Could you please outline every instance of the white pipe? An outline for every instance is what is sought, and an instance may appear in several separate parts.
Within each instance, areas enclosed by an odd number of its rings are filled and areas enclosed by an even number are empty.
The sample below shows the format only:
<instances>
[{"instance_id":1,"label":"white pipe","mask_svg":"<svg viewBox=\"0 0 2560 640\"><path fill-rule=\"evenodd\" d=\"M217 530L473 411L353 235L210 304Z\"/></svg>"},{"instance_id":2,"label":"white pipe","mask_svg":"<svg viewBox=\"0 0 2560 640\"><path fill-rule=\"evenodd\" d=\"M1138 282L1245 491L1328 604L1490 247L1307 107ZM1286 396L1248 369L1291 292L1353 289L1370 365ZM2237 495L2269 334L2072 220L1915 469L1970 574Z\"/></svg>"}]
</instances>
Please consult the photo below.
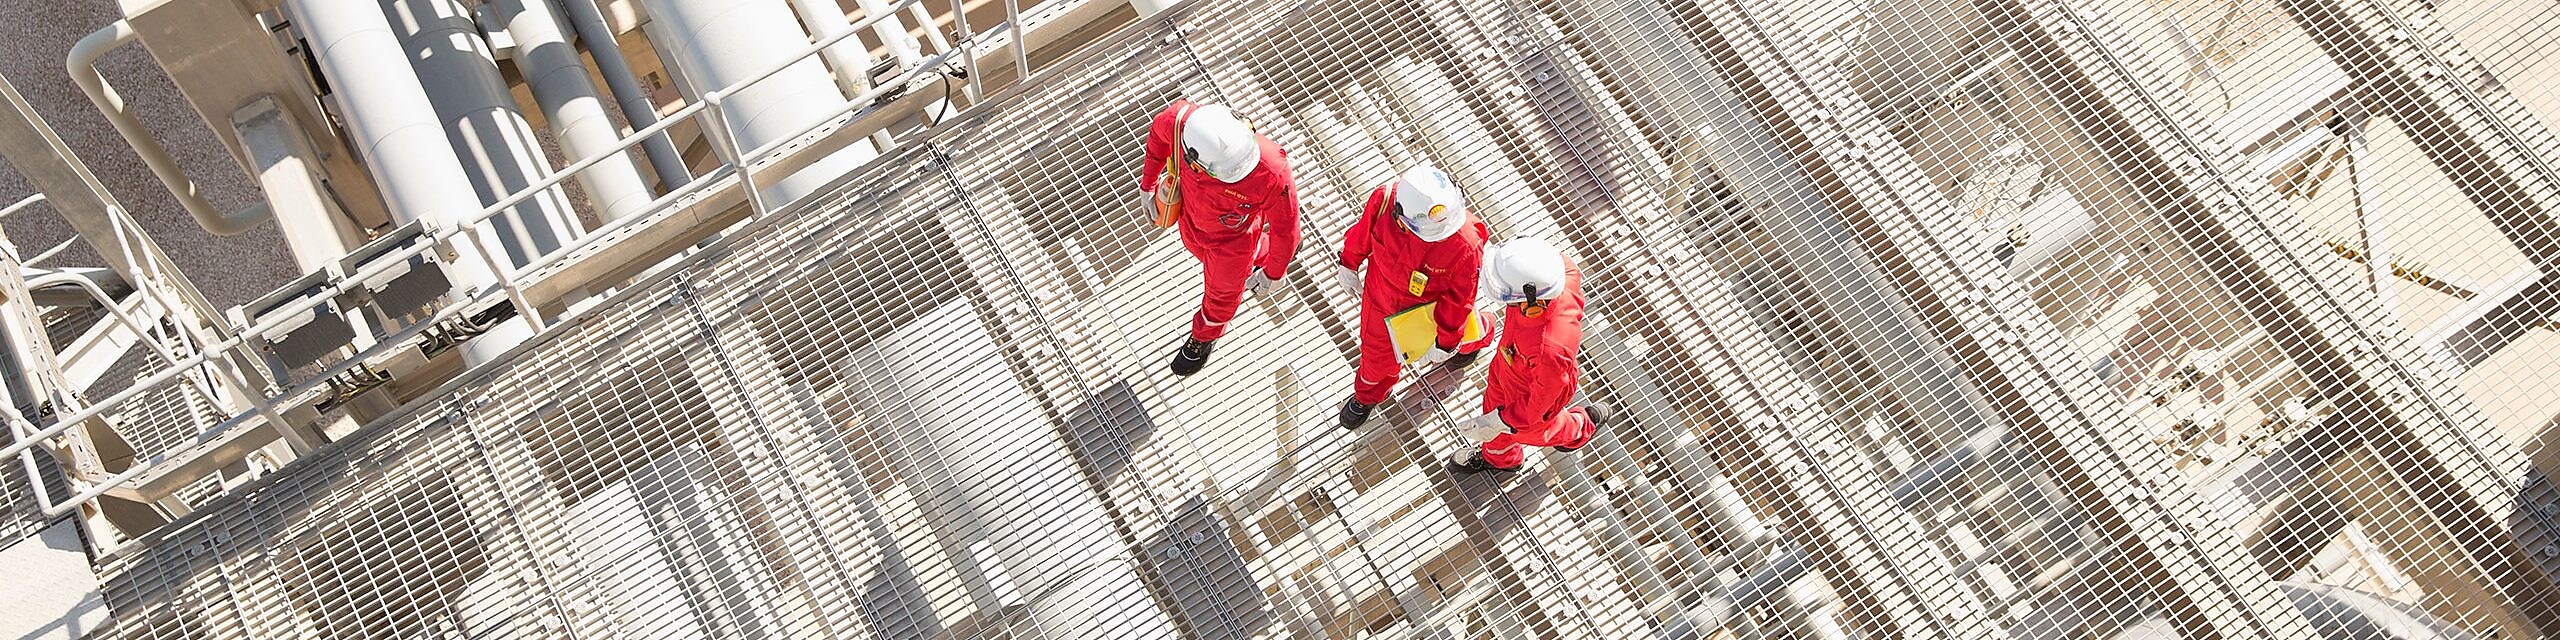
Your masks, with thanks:
<instances>
[{"instance_id":1,"label":"white pipe","mask_svg":"<svg viewBox=\"0 0 2560 640\"><path fill-rule=\"evenodd\" d=\"M558 140L563 155L572 159L603 155L601 163L574 175L601 218L609 222L645 212L654 197L635 163L620 149L618 132L597 95L578 54L561 28L560 19L543 0L495 0L491 4L516 44L514 62Z\"/></svg>"},{"instance_id":2,"label":"white pipe","mask_svg":"<svg viewBox=\"0 0 2560 640\"><path fill-rule=\"evenodd\" d=\"M1180 0L1131 0L1130 5L1141 19L1147 18L1163 12L1178 4Z\"/></svg>"},{"instance_id":3,"label":"white pipe","mask_svg":"<svg viewBox=\"0 0 2560 640\"><path fill-rule=\"evenodd\" d=\"M402 37L406 55L442 124L448 143L476 188L481 203L493 202L550 174L552 170L528 122L524 119L497 68L495 57L468 10L457 0L379 0L395 32ZM511 214L494 220L492 226L503 247L502 268L521 266L567 243L579 228L563 191L553 188L518 206Z\"/></svg>"},{"instance_id":4,"label":"white pipe","mask_svg":"<svg viewBox=\"0 0 2560 640\"><path fill-rule=\"evenodd\" d=\"M604 78L630 129L636 131L648 128L659 120L653 103L622 56L617 37L592 0L559 0L563 12L594 60L597 73ZM667 135L647 137L642 143L644 153L663 191L671 192L691 181L693 176Z\"/></svg>"},{"instance_id":5,"label":"white pipe","mask_svg":"<svg viewBox=\"0 0 2560 640\"><path fill-rule=\"evenodd\" d=\"M289 0L289 5L311 44L313 55L342 106L340 113L351 143L361 152L396 221L426 220L445 228L465 228L481 242L448 241L452 258L444 261L456 287L452 299L467 300L479 290L498 284L499 278L476 253L498 241L486 228L471 225L484 206L445 137L444 129L386 17L373 2L341 0ZM473 365L492 360L513 344L486 334L463 344L466 362Z\"/></svg>"},{"instance_id":6,"label":"white pipe","mask_svg":"<svg viewBox=\"0 0 2560 640\"><path fill-rule=\"evenodd\" d=\"M496 216L505 208L532 197L538 189L547 189L566 177L555 175L532 187L512 194L495 204L472 213L446 218L443 225L430 231L426 243L386 254L360 267L353 273L252 323L243 333L256 334L280 327L291 313L311 309L338 295L348 292L353 285L382 275L394 265L427 251L434 242L451 247L455 253L469 252L473 246L456 238L482 221ZM11 456L58 436L77 424L112 410L175 379L190 368L224 357L220 354L239 347L246 340L239 334L225 332L211 345L192 345L195 353L173 367L136 380L125 388L57 419L55 424L40 430L32 436L0 447L0 457ZM309 381L271 397L280 398L293 397L309 391L333 376L381 354L393 350L431 325L457 317L465 304L449 304L435 312L430 318L407 328L355 356L315 372ZM662 134L665 130L705 110L705 106L698 103L678 110L666 119L625 137L619 144L627 147L649 137ZM0 76L0 94L21 114L30 112L12 87ZM372 35L359 32L328 40L361 49L371 46L362 39ZM138 470L127 470L126 475L104 481L91 491L102 492L138 474ZM755 81L785 71L787 67L779 63L748 77ZM339 23L353 18L332 15L328 33L338 33L349 25ZM916 69L908 69L890 86L900 86L912 81L920 72ZM853 102L868 102L885 94L882 89L876 87ZM564 170L576 171L591 165L598 160L592 157L572 164ZM535 267L563 259L578 247L549 256ZM943 64L950 59L952 52L945 52L926 61L930 66ZM814 53L819 47L813 46L792 54L793 63ZM328 0L294 0L297 14L301 16L303 4ZM323 41L316 34L323 31L305 31L315 43ZM305 15L302 19L306 29L313 29L312 18ZM581 247L598 239L593 236L581 239ZM348 126L351 134L357 133L356 124L350 121ZM336 69L323 58L323 70ZM687 197L691 194L671 194L668 199ZM449 272L458 276L465 274L458 268ZM408 136L406 131L394 131L393 135ZM316 50L325 52L329 47L322 46ZM431 165L421 164L421 168L432 169ZM386 198L394 193L386 188ZM372 142L358 148L371 148ZM364 140L371 141L373 137L365 135ZM80 497L73 504L87 500ZM395 207L394 216L401 215ZM406 85L414 90L415 84ZM201 435L211 436L219 432Z\"/></svg>"},{"instance_id":7,"label":"white pipe","mask_svg":"<svg viewBox=\"0 0 2560 640\"><path fill-rule=\"evenodd\" d=\"M839 41L823 50L823 56L827 64L833 71L840 88L847 94L857 94L870 88L869 72L872 62L870 55L859 40L848 38ZM854 30L836 0L791 0L792 6L811 33L820 40Z\"/></svg>"},{"instance_id":8,"label":"white pipe","mask_svg":"<svg viewBox=\"0 0 2560 640\"><path fill-rule=\"evenodd\" d=\"M908 28L898 16L887 0L857 0L858 5L866 16L879 18L871 22L875 34L902 68L909 68L918 63L921 56L917 43ZM926 23L930 31L931 23Z\"/></svg>"},{"instance_id":9,"label":"white pipe","mask_svg":"<svg viewBox=\"0 0 2560 640\"><path fill-rule=\"evenodd\" d=\"M719 115L736 146L752 150L789 139L844 112L851 103L817 59L799 54L811 41L793 13L777 0L642 0L652 18L646 25L661 54L673 67L688 96L700 101L713 93L722 96ZM765 196L778 205L815 191L878 154L868 142L852 145L775 184ZM780 68L763 79L726 92L721 89L767 73L779 64Z\"/></svg>"},{"instance_id":10,"label":"white pipe","mask_svg":"<svg viewBox=\"0 0 2560 640\"><path fill-rule=\"evenodd\" d=\"M126 21L118 20L78 40L65 59L66 70L95 106L185 210L208 232L218 235L234 235L247 231L270 216L263 202L230 214L217 211L203 196L161 144L125 108L120 96L107 84L95 64L105 53L137 39L137 33Z\"/></svg>"}]
</instances>

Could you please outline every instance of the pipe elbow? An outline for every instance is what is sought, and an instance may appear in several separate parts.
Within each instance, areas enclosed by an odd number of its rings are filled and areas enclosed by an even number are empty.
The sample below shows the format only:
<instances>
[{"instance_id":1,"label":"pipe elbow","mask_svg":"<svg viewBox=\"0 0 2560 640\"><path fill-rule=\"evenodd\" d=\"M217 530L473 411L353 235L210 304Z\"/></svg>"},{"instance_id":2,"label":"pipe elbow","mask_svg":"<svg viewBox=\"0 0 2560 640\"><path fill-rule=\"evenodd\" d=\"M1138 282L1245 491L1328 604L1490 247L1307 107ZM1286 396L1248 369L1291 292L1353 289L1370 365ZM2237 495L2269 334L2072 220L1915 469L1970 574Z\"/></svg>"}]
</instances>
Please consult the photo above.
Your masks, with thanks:
<instances>
[{"instance_id":1,"label":"pipe elbow","mask_svg":"<svg viewBox=\"0 0 2560 640\"><path fill-rule=\"evenodd\" d=\"M66 56L65 65L66 72L94 96L104 85L102 77L95 67L95 62L111 50L133 41L138 35L127 21L118 19L80 38L71 48Z\"/></svg>"},{"instance_id":2,"label":"pipe elbow","mask_svg":"<svg viewBox=\"0 0 2560 640\"><path fill-rule=\"evenodd\" d=\"M227 214L209 215L201 215L201 213L210 213L209 209L203 212L190 209L197 223L209 233L219 236L231 236L243 233L266 221L273 215L268 203L258 202Z\"/></svg>"},{"instance_id":3,"label":"pipe elbow","mask_svg":"<svg viewBox=\"0 0 2560 640\"><path fill-rule=\"evenodd\" d=\"M238 235L270 217L268 206L261 203L229 213L218 212L196 192L196 188L165 150L133 116L125 111L120 98L106 82L95 63L110 51L134 41L139 35L126 20L117 20L84 36L73 45L65 60L65 70L100 112L197 223L210 233L223 236Z\"/></svg>"}]
</instances>

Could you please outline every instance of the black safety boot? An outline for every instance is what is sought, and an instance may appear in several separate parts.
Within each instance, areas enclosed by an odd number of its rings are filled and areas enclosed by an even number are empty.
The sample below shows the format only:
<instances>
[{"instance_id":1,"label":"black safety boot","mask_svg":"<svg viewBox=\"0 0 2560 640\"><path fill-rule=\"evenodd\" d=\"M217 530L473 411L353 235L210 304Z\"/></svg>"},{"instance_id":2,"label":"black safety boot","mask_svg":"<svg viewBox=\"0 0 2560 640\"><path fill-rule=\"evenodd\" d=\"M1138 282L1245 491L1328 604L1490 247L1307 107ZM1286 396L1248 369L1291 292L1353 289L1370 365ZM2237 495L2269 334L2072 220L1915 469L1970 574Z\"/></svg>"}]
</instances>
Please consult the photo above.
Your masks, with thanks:
<instances>
[{"instance_id":1,"label":"black safety boot","mask_svg":"<svg viewBox=\"0 0 2560 640\"><path fill-rule=\"evenodd\" d=\"M1187 339L1185 344L1177 350L1170 364L1170 371L1177 376L1189 376L1201 370L1212 351L1213 342L1193 339Z\"/></svg>"},{"instance_id":2,"label":"black safety boot","mask_svg":"<svg viewBox=\"0 0 2560 640\"><path fill-rule=\"evenodd\" d=\"M1339 423L1343 429L1350 430L1357 429L1367 421L1373 412L1374 405L1362 404L1354 398L1347 398L1341 407L1338 416Z\"/></svg>"},{"instance_id":3,"label":"black safety boot","mask_svg":"<svg viewBox=\"0 0 2560 640\"><path fill-rule=\"evenodd\" d=\"M1473 364L1481 353L1482 349L1474 351L1456 353L1444 361L1444 366L1453 369L1463 369Z\"/></svg>"},{"instance_id":4,"label":"black safety boot","mask_svg":"<svg viewBox=\"0 0 2560 640\"><path fill-rule=\"evenodd\" d=\"M1520 469L1496 467L1482 458L1480 447L1470 447L1460 451L1452 452L1445 461L1449 471L1458 475L1468 475L1488 472L1515 473Z\"/></svg>"},{"instance_id":5,"label":"black safety boot","mask_svg":"<svg viewBox=\"0 0 2560 640\"><path fill-rule=\"evenodd\" d=\"M1573 452L1595 439L1600 431L1609 422L1611 409L1607 405L1599 404L1585 405L1584 410L1592 425L1591 433L1579 443L1572 446L1558 446L1553 449L1563 452Z\"/></svg>"}]
</instances>

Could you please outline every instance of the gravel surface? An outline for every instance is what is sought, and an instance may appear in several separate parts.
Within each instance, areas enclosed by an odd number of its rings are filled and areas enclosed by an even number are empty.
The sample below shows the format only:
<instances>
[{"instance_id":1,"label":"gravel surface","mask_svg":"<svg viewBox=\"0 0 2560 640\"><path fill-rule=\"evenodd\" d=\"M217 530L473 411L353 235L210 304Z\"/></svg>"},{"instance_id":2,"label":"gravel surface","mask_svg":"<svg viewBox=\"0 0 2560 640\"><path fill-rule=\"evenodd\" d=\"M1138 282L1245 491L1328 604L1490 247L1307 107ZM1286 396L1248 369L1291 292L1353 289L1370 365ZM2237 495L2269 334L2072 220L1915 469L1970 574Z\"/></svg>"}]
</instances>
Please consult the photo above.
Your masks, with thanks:
<instances>
[{"instance_id":1,"label":"gravel surface","mask_svg":"<svg viewBox=\"0 0 2560 640\"><path fill-rule=\"evenodd\" d=\"M216 305L229 306L260 296L298 274L272 222L235 236L215 237L194 223L69 78L63 61L76 40L120 17L113 0L0 0L0 30L11 44L0 48L0 69L74 151ZM233 210L258 202L258 190L138 42L111 53L100 62L107 79L218 209ZM41 207L0 220L0 227L23 254L33 254L73 236L69 227L49 209ZM36 192L15 170L0 163L0 206ZM58 266L99 265L99 260L84 248L46 263Z\"/></svg>"}]
</instances>

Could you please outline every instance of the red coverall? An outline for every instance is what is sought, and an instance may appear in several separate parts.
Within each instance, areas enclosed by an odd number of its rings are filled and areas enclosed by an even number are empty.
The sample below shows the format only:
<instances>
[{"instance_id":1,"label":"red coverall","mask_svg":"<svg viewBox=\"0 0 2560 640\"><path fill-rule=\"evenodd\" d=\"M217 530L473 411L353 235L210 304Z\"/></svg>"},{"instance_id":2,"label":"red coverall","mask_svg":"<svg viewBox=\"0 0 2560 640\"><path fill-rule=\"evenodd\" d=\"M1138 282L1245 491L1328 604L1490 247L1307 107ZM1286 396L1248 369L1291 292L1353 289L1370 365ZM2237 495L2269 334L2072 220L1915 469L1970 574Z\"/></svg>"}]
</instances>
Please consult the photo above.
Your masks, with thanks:
<instances>
[{"instance_id":1,"label":"red coverall","mask_svg":"<svg viewBox=\"0 0 2560 640\"><path fill-rule=\"evenodd\" d=\"M1473 310L1484 245L1489 234L1486 225L1471 212L1459 232L1438 242L1427 242L1402 225L1388 199L1390 186L1380 186L1370 194L1361 216L1346 231L1340 265L1358 270L1367 261L1360 324L1361 354L1354 387L1354 399L1361 404L1382 404L1400 377L1400 362L1386 321L1388 317L1426 303L1436 303L1434 318L1437 327L1436 346L1456 351L1481 349L1483 344L1461 345L1464 323Z\"/></svg>"},{"instance_id":2,"label":"red coverall","mask_svg":"<svg viewBox=\"0 0 2560 640\"><path fill-rule=\"evenodd\" d=\"M1580 286L1582 277L1578 268L1569 261L1563 291L1533 316L1524 314L1520 305L1507 305L1500 346L1490 365L1483 410L1497 414L1511 430L1481 445L1483 461L1500 468L1516 468L1525 462L1524 446L1580 446L1594 434L1594 426L1583 407L1566 408L1576 395L1579 377L1578 354L1581 342L1584 299Z\"/></svg>"},{"instance_id":3,"label":"red coverall","mask_svg":"<svg viewBox=\"0 0 2560 640\"><path fill-rule=\"evenodd\" d=\"M1300 205L1285 151L1267 138L1256 135L1262 157L1254 170L1236 183L1224 183L1185 163L1178 169L1181 211L1175 224L1185 248L1203 263L1204 294L1200 308L1193 318L1190 336L1195 340L1212 341L1222 337L1238 309L1249 273L1257 265L1274 280L1284 277L1300 243ZM1155 116L1145 146L1145 161L1140 176L1140 189L1153 194L1168 156L1181 153L1180 125L1198 105L1178 98Z\"/></svg>"}]
</instances>

